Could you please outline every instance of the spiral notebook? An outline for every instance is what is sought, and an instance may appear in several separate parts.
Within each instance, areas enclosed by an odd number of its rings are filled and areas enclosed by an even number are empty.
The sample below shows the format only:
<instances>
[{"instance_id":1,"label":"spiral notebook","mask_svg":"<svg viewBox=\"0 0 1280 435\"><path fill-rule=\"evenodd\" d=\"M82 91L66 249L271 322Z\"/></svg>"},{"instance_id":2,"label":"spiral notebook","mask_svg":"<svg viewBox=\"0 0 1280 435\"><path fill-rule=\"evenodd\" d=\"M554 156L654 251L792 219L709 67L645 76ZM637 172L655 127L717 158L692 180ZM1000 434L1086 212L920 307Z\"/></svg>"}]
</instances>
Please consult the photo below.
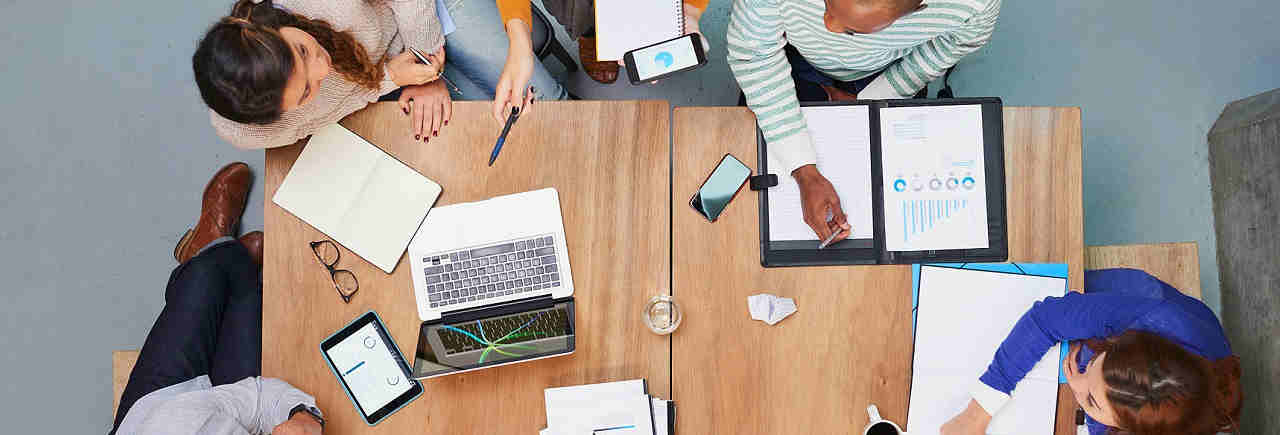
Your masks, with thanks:
<instances>
[{"instance_id":1,"label":"spiral notebook","mask_svg":"<svg viewBox=\"0 0 1280 435\"><path fill-rule=\"evenodd\" d=\"M595 0L597 44L597 61L620 61L626 52L681 36L684 28L684 18L681 0Z\"/></svg>"}]
</instances>

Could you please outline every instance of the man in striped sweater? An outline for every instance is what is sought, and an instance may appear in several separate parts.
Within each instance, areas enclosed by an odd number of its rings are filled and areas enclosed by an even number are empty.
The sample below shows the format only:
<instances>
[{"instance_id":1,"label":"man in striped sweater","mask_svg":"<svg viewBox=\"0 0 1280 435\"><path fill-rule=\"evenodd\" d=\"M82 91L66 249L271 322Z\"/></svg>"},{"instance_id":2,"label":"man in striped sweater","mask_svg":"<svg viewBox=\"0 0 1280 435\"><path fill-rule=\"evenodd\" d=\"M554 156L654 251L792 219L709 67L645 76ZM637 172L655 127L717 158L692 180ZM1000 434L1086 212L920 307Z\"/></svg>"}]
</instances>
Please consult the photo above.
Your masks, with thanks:
<instances>
[{"instance_id":1,"label":"man in striped sweater","mask_svg":"<svg viewBox=\"0 0 1280 435\"><path fill-rule=\"evenodd\" d=\"M836 241L848 236L850 229L833 186L816 168L816 154L798 102L857 99L895 99L911 97L968 54L986 44L994 30L1002 0L735 0L727 35L729 64L745 95L746 103L757 117L769 149L769 170L792 175L800 185L805 221L822 240L837 232Z\"/></svg>"}]
</instances>

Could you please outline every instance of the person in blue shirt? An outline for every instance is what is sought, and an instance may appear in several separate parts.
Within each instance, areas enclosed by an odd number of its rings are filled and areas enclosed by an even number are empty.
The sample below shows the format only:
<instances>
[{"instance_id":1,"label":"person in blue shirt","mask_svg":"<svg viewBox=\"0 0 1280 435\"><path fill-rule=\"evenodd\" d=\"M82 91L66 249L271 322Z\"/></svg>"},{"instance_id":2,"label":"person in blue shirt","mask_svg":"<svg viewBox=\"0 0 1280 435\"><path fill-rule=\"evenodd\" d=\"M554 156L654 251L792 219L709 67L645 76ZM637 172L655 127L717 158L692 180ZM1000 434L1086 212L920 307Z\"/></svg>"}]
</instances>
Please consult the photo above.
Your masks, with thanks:
<instances>
[{"instance_id":1,"label":"person in blue shirt","mask_svg":"<svg viewBox=\"0 0 1280 435\"><path fill-rule=\"evenodd\" d=\"M1070 351L1061 368L1085 416L1090 435L1115 434L1211 434L1236 430L1242 403L1239 359L1232 353L1219 320L1207 306L1141 270L1111 269L1085 272L1085 293L1070 292L1061 298L1045 298L1023 315L997 350L988 370L980 377L967 408L941 428L942 435L983 434L992 417L1007 403L1014 388L1050 348L1062 341L1070 341Z\"/></svg>"}]
</instances>

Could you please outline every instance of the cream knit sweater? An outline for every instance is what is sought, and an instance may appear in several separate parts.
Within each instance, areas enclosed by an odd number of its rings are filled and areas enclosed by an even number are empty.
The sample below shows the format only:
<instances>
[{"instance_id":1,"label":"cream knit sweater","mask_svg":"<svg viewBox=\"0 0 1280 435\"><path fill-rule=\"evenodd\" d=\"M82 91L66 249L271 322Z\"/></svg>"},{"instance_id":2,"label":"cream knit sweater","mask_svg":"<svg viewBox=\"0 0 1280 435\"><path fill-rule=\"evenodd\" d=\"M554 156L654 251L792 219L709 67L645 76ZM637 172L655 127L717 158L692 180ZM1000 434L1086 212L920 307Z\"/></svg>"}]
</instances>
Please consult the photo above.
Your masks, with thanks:
<instances>
[{"instance_id":1,"label":"cream knit sweater","mask_svg":"<svg viewBox=\"0 0 1280 435\"><path fill-rule=\"evenodd\" d=\"M444 40L436 13L434 0L276 0L275 5L291 12L311 18L325 20L337 30L349 32L366 50L374 62L386 59L403 52L406 43L426 52L434 52L443 46ZM314 99L306 104L284 113L278 121L264 125L239 123L226 119L210 110L211 122L218 135L238 148L247 149L259 149L290 145L307 136L324 126L331 124L377 100L381 96L398 88L384 72L384 78L379 89L368 89L349 81L333 70L324 78Z\"/></svg>"}]
</instances>

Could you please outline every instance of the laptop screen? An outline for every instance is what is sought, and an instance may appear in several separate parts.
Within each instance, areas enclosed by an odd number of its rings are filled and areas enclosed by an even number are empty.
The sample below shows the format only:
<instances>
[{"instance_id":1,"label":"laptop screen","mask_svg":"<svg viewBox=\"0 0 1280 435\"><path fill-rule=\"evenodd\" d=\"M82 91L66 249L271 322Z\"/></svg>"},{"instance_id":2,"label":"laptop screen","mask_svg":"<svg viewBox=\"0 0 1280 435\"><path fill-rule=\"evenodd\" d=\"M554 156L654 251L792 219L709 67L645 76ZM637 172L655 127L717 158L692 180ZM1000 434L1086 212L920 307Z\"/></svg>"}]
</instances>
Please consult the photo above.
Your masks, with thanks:
<instances>
[{"instance_id":1,"label":"laptop screen","mask_svg":"<svg viewBox=\"0 0 1280 435\"><path fill-rule=\"evenodd\" d=\"M469 315L446 316L443 320L422 323L416 353L413 374L415 378L435 377L462 371L561 354L571 353L574 349L574 315L572 298L561 301L534 303L502 309L497 308Z\"/></svg>"}]
</instances>

